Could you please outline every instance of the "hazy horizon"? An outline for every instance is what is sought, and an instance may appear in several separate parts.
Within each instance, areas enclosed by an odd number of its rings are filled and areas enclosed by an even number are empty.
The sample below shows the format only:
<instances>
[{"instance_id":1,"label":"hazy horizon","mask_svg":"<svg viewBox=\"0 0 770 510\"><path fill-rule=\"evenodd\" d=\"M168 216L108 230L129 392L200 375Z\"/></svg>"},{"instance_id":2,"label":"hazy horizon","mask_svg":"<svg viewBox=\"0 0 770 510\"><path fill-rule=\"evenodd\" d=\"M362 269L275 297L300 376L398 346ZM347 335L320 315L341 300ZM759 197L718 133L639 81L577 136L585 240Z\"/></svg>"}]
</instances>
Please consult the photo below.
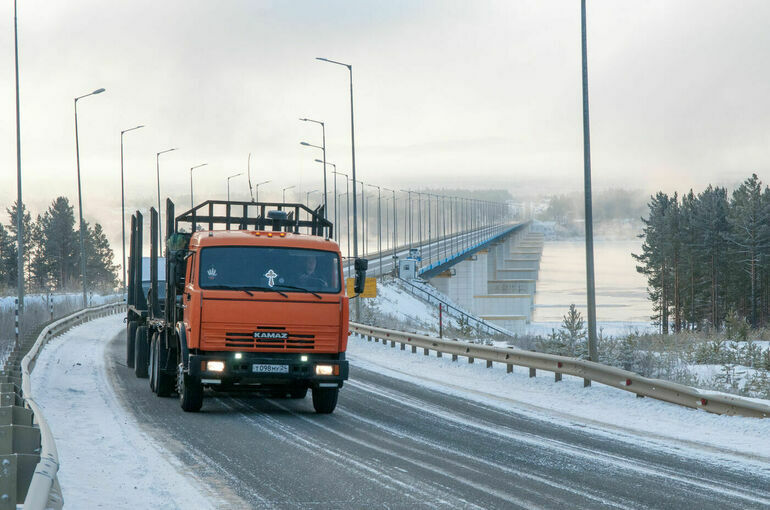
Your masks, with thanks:
<instances>
[{"instance_id":1,"label":"hazy horizon","mask_svg":"<svg viewBox=\"0 0 770 510\"><path fill-rule=\"evenodd\" d=\"M581 191L583 178L580 70L580 2L316 2L137 2L108 5L87 0L56 3L35 0L19 3L19 40L24 201L37 214L60 194L77 203L72 99L102 86L107 92L78 102L85 218L103 224L115 248L120 236L119 131L142 123L147 127L124 136L127 211L155 199L155 152L176 146L180 150L161 156L161 191L183 205L189 200L189 167L207 161L208 166L195 171L196 198L225 198L226 176L245 171L250 152L253 181L273 180L259 191L262 197L279 198L281 187L296 185L300 195L321 185L320 151L298 145L301 140L320 145L320 127L297 120L303 116L327 122L327 158L345 173L350 169L350 120L347 70L314 60L319 55L354 65L357 178L387 187L505 188L516 196ZM739 10L724 1L654 1L631 6L607 0L588 2L588 33L593 179L594 191L621 187L645 191L701 189L710 183L732 187L755 171L762 178L767 175L770 101L764 92L770 36L765 27L770 5L760 1L741 2ZM16 198L12 4L0 10L2 84L0 161L5 169L0 204L7 208ZM233 199L249 197L245 176L231 180Z\"/></svg>"}]
</instances>

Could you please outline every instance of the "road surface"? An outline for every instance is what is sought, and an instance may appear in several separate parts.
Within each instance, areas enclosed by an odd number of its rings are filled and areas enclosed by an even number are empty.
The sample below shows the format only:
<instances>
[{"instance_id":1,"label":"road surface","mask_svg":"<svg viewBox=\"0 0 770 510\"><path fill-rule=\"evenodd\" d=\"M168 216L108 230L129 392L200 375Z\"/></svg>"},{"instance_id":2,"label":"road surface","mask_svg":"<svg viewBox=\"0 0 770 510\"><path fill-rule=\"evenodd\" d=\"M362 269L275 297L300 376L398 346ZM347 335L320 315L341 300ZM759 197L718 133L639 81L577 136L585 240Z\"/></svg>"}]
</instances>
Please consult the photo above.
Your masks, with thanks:
<instances>
[{"instance_id":1,"label":"road surface","mask_svg":"<svg viewBox=\"0 0 770 510\"><path fill-rule=\"evenodd\" d=\"M310 400L271 399L207 392L202 413L183 413L175 398L160 398L151 393L146 379L138 380L124 364L125 343L122 334L113 339L106 353L116 391L149 433L220 494L222 507L269 508L636 508L768 508L770 504L770 474L719 455L694 458L674 447L666 449L591 433L578 424L566 426L452 396L352 366L349 380L341 391L338 407L334 415L315 415Z\"/></svg>"}]
</instances>

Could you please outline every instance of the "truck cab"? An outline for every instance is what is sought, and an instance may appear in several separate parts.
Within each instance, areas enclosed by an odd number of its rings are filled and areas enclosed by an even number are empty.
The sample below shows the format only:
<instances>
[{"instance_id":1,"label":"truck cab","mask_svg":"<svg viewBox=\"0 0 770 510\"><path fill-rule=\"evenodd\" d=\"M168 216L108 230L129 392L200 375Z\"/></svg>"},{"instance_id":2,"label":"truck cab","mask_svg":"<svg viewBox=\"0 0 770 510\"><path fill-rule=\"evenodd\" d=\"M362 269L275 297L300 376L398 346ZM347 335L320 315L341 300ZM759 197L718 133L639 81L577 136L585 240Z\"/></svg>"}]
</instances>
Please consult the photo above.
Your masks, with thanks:
<instances>
[{"instance_id":1,"label":"truck cab","mask_svg":"<svg viewBox=\"0 0 770 510\"><path fill-rule=\"evenodd\" d=\"M288 232L252 231L214 231L193 233L189 243L185 274L183 328L190 355L189 374L206 384L225 389L241 388L256 385L298 395L310 388L339 389L349 373L345 355L348 333L348 299L344 293L341 255L338 245L330 239Z\"/></svg>"}]
</instances>

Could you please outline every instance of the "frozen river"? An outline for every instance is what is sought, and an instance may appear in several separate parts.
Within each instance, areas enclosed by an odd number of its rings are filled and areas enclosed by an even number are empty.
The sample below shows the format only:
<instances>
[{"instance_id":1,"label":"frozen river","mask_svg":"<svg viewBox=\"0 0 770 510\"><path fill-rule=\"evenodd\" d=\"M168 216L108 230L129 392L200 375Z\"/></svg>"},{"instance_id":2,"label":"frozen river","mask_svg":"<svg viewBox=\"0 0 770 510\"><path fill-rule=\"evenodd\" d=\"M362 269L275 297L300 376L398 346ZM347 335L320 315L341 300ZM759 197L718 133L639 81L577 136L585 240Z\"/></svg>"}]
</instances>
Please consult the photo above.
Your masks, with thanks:
<instances>
[{"instance_id":1,"label":"frozen river","mask_svg":"<svg viewBox=\"0 0 770 510\"><path fill-rule=\"evenodd\" d=\"M641 239L625 240L598 240L594 242L597 304L597 322L608 333L623 332L630 329L648 329L650 322L649 318L652 313L651 304L647 296L645 277L636 271L636 262L630 254L640 252ZM545 241L540 269L533 318L533 331L547 330L558 325L571 304L575 304L584 317L586 312L585 246L583 241L557 241Z\"/></svg>"}]
</instances>

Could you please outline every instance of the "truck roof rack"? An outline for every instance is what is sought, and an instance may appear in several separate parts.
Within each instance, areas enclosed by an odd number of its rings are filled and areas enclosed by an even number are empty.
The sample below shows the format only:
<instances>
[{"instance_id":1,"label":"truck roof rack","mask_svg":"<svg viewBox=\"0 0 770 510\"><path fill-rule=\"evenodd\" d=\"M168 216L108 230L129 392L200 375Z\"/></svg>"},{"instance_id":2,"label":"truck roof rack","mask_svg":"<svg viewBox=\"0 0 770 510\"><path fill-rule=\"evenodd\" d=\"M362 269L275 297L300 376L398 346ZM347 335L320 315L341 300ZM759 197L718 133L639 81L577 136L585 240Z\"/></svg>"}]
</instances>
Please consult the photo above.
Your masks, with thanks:
<instances>
[{"instance_id":1,"label":"truck roof rack","mask_svg":"<svg viewBox=\"0 0 770 510\"><path fill-rule=\"evenodd\" d=\"M309 234L329 238L333 237L333 224L324 217L324 209L322 205L313 210L301 203L249 202L218 200L208 200L177 216L175 220L175 230L179 231L180 224L190 224L190 233L202 229L217 230L266 230L270 228L274 231L282 231ZM276 213L277 210L285 214Z\"/></svg>"}]
</instances>

